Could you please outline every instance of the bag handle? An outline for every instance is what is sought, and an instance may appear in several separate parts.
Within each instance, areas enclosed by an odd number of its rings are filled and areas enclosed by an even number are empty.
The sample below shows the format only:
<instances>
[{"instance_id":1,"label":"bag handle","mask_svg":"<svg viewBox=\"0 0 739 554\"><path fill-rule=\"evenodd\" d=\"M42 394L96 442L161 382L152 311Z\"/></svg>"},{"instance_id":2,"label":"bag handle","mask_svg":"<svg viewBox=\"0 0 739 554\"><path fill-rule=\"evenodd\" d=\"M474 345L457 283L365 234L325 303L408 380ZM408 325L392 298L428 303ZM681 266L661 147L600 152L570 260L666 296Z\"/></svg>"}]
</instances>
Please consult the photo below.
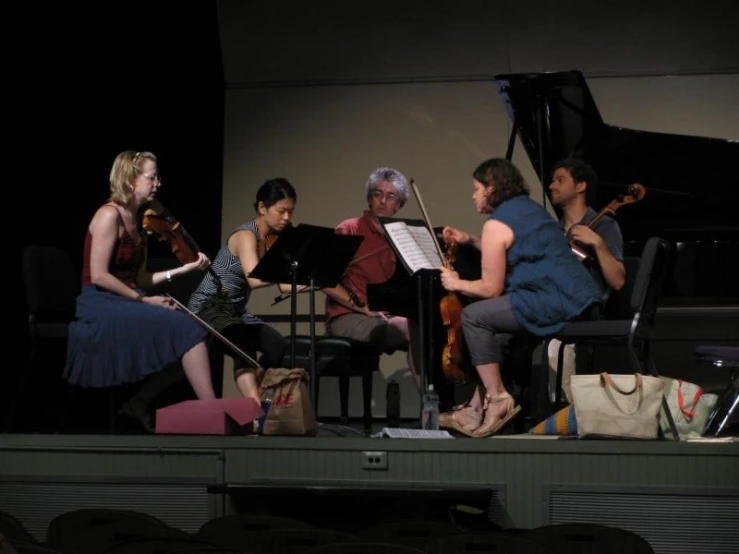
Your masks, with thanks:
<instances>
[{"instance_id":1,"label":"bag handle","mask_svg":"<svg viewBox=\"0 0 739 554\"><path fill-rule=\"evenodd\" d=\"M610 386L623 395L630 395L634 393L642 387L642 378L641 374L637 373L635 375L635 384L633 389L629 391L625 391L621 389L607 372L600 373L601 385L605 387L606 384Z\"/></svg>"},{"instance_id":2,"label":"bag handle","mask_svg":"<svg viewBox=\"0 0 739 554\"><path fill-rule=\"evenodd\" d=\"M692 403L692 407L689 411L685 409L684 399L681 388L683 384L683 380L679 379L678 382L678 391L677 389L678 404L681 411L688 421L692 420L694 415L697 403L703 394L703 389L699 387L694 396Z\"/></svg>"},{"instance_id":3,"label":"bag handle","mask_svg":"<svg viewBox=\"0 0 739 554\"><path fill-rule=\"evenodd\" d=\"M633 389L629 391L625 391L620 388L608 373L604 372L600 374L601 386L606 390L610 385L610 388L625 396L629 396L642 389L643 382L641 374L634 374L635 380L635 384ZM631 416L636 414L640 409L642 397L640 399L632 412L627 412L620 406L615 398L610 398L611 401L616 408L624 414Z\"/></svg>"}]
</instances>

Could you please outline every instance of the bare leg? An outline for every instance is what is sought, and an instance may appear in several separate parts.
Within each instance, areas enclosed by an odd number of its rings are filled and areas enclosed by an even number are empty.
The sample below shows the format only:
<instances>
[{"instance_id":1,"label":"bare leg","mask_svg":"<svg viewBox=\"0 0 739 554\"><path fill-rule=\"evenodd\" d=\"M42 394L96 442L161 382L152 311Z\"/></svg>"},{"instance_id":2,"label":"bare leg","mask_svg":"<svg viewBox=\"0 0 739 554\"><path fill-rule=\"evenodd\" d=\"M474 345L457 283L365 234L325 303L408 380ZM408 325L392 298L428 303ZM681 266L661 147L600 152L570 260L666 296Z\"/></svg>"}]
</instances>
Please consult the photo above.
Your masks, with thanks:
<instances>
[{"instance_id":1,"label":"bare leg","mask_svg":"<svg viewBox=\"0 0 739 554\"><path fill-rule=\"evenodd\" d=\"M417 389L421 394L422 388L421 377L415 365L415 355L414 351L418 344L418 331L416 325L410 324L407 318L398 316L394 316L388 319L388 325L398 329L406 338L408 342L407 355L407 362Z\"/></svg>"},{"instance_id":2,"label":"bare leg","mask_svg":"<svg viewBox=\"0 0 739 554\"><path fill-rule=\"evenodd\" d=\"M476 368L486 392L486 397L493 398L509 395L501 379L500 366L497 362L478 366ZM501 403L493 403L486 410L491 412L491 415L498 416L505 414L507 410L507 404ZM477 409L482 409L482 399L478 388L475 392L470 404Z\"/></svg>"},{"instance_id":3,"label":"bare leg","mask_svg":"<svg viewBox=\"0 0 739 554\"><path fill-rule=\"evenodd\" d=\"M213 399L216 397L211 378L209 358L206 343L202 341L189 350L182 358L182 364L184 372L194 391L198 399Z\"/></svg>"},{"instance_id":4,"label":"bare leg","mask_svg":"<svg viewBox=\"0 0 739 554\"><path fill-rule=\"evenodd\" d=\"M234 378L237 387L242 396L253 398L258 402L260 402L259 390L257 384L255 372L244 369L234 369Z\"/></svg>"}]
</instances>

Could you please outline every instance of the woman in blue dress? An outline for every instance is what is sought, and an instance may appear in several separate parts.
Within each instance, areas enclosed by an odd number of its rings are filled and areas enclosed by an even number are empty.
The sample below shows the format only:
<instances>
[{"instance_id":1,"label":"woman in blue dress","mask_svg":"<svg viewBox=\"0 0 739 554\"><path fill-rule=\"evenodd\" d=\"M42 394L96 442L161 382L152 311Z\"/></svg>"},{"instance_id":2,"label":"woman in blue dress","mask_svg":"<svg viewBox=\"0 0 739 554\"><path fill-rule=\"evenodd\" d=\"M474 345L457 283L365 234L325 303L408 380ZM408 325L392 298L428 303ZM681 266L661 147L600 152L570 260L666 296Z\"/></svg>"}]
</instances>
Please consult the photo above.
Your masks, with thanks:
<instances>
[{"instance_id":1,"label":"woman in blue dress","mask_svg":"<svg viewBox=\"0 0 739 554\"><path fill-rule=\"evenodd\" d=\"M520 410L502 381L500 368L503 347L513 334L527 334L542 338L557 332L569 321L589 316L598 304L598 288L588 272L573 254L555 219L541 205L529 199L529 191L519 170L508 159L494 158L481 163L473 173L473 202L478 213L489 215L479 237L447 226L443 235L462 244L470 244L481 250L481 278L476 280L463 280L451 269L441 267L441 282L445 289L479 299L467 305L462 311L462 327L467 348L481 384L468 402L440 416L440 425L477 438L489 437L499 432Z\"/></svg>"},{"instance_id":2,"label":"woman in blue dress","mask_svg":"<svg viewBox=\"0 0 739 554\"><path fill-rule=\"evenodd\" d=\"M157 157L152 153L126 150L115 158L110 174L110 197L107 203L97 209L89 224L84 243L82 291L77 301L75 320L70 324L65 377L71 384L91 388L101 388L142 381L179 361L198 399L214 399L206 341L207 331L183 312L177 311L170 298L165 296L146 296L145 289L189 272L206 270L210 265L209 259L201 252L195 261L171 270L152 273L146 271L146 236L139 230L135 217L141 206L153 200L161 184L157 171ZM124 412L138 419L148 430L152 430L148 403L146 386L124 406ZM159 391L163 388L159 385L148 388Z\"/></svg>"}]
</instances>

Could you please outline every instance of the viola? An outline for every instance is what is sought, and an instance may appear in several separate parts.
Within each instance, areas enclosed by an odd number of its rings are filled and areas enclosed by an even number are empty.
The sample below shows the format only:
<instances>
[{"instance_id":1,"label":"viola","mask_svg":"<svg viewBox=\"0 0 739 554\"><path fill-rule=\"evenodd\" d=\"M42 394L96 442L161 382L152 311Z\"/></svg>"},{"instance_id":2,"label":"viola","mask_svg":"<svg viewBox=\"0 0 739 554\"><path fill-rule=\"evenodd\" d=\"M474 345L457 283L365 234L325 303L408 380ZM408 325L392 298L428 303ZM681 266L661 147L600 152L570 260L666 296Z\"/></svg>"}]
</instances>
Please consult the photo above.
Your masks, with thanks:
<instances>
[{"instance_id":1,"label":"viola","mask_svg":"<svg viewBox=\"0 0 739 554\"><path fill-rule=\"evenodd\" d=\"M442 355L442 368L445 375L450 380L462 383L466 383L466 375L460 366L463 338L461 321L463 306L456 292L449 292L440 300L440 310L443 323L447 330L447 338ZM447 251L446 268L453 269L457 243L454 239L450 238L445 240Z\"/></svg>"},{"instance_id":2,"label":"viola","mask_svg":"<svg viewBox=\"0 0 739 554\"><path fill-rule=\"evenodd\" d=\"M467 380L466 375L460 366L463 336L461 326L461 318L463 307L459 298L455 292L450 292L443 297L440 302L440 310L444 325L447 327L447 341L442 352L442 366L445 376L452 381L463 383ZM425 222L431 236L435 236L435 232L425 208L415 181L411 178L409 182L420 208ZM456 241L450 238L445 240L447 251L445 266L449 269L453 269L454 258L457 245ZM438 242L434 240L434 245L441 260L445 259Z\"/></svg>"},{"instance_id":3,"label":"viola","mask_svg":"<svg viewBox=\"0 0 739 554\"><path fill-rule=\"evenodd\" d=\"M173 253L182 264L197 261L200 250L196 242L187 232L182 224L157 200L153 200L145 206L142 218L142 225L149 235L154 235L161 241L168 241Z\"/></svg>"},{"instance_id":4,"label":"viola","mask_svg":"<svg viewBox=\"0 0 739 554\"><path fill-rule=\"evenodd\" d=\"M150 235L154 235L161 241L169 242L173 253L180 262L184 264L196 261L200 250L196 242L187 232L182 224L157 200L152 200L143 207L142 226ZM172 296L166 294L177 308L187 314L217 338L256 370L262 370L260 364L215 329L208 323ZM210 267L209 270L217 281L217 276Z\"/></svg>"},{"instance_id":5,"label":"viola","mask_svg":"<svg viewBox=\"0 0 739 554\"><path fill-rule=\"evenodd\" d=\"M645 196L646 190L643 185L637 183L633 183L627 187L627 193L619 195L600 211L586 226L592 229L605 215L615 216L616 210L627 204L638 202ZM582 261L591 257L585 250L576 244L576 241L570 239L570 246L573 253Z\"/></svg>"}]
</instances>

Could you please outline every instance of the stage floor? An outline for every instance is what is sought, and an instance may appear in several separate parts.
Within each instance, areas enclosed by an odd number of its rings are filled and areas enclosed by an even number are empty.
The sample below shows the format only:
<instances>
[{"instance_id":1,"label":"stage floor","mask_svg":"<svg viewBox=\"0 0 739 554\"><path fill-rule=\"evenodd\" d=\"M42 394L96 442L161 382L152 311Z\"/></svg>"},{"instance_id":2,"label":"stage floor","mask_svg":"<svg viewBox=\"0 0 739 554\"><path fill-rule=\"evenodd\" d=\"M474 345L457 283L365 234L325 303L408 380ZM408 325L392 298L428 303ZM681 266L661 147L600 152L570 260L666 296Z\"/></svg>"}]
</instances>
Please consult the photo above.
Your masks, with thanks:
<instances>
[{"instance_id":1,"label":"stage floor","mask_svg":"<svg viewBox=\"0 0 739 554\"><path fill-rule=\"evenodd\" d=\"M211 517L259 508L273 513L278 507L295 506L297 497L309 502L305 510L334 511L332 518L360 518L377 508L391 514L393 507L410 517L414 509L397 503L415 501L419 507L465 503L487 510L492 521L504 527L529 528L552 523L586 521L619 526L639 533L661 552L735 552L739 539L739 442L717 441L693 442L563 439L514 434L488 439L400 439L341 436L325 425L317 437L193 436L175 435L0 435L0 508L40 530L56 515L79 507L107 505L147 511L193 531Z\"/></svg>"}]
</instances>

